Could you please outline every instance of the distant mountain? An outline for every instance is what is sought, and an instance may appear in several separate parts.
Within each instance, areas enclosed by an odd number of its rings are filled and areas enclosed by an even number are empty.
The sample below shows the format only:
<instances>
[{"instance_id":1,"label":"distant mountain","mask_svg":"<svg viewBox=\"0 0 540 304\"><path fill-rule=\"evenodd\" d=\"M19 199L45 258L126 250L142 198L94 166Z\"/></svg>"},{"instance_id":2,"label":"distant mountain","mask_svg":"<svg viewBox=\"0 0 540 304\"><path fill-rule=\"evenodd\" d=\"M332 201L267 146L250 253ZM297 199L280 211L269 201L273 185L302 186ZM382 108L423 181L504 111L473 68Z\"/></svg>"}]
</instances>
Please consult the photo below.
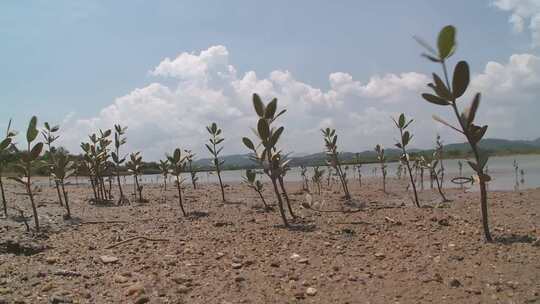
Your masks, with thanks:
<instances>
[{"instance_id":1,"label":"distant mountain","mask_svg":"<svg viewBox=\"0 0 540 304\"><path fill-rule=\"evenodd\" d=\"M540 138L531 141L523 140L512 140L488 138L481 140L479 147L490 154L513 154L540 153ZM305 166L325 165L326 155L324 152L311 154L295 154L291 159L290 165L294 166L307 165ZM249 159L249 154L237 154L225 156L221 159L225 160L225 169L235 169L256 167L255 163ZM340 153L340 158L343 163L353 163L358 157L363 163L376 162L376 153L370 149L359 153L345 152ZM447 144L444 149L446 157L465 157L471 151L468 143ZM401 150L394 148L386 148L385 153L388 160L397 160L401 154ZM207 169L211 168L211 159L199 159L194 164L200 168ZM410 154L423 154L432 155L433 149L420 150L422 149L409 149Z\"/></svg>"}]
</instances>

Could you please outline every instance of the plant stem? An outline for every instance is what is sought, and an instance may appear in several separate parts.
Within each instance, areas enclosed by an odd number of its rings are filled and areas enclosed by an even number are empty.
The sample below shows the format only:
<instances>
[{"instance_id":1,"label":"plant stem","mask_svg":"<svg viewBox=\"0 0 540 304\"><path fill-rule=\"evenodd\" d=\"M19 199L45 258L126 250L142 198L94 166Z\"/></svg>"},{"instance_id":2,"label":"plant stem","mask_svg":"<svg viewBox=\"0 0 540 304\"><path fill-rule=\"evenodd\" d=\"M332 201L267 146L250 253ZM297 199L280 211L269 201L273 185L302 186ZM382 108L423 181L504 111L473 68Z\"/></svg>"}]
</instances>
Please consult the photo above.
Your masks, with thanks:
<instances>
[{"instance_id":1,"label":"plant stem","mask_svg":"<svg viewBox=\"0 0 540 304\"><path fill-rule=\"evenodd\" d=\"M186 216L186 213L183 206L182 199L181 187L179 175L176 175L177 182L177 186L179 198L179 204L184 217Z\"/></svg>"}]
</instances>

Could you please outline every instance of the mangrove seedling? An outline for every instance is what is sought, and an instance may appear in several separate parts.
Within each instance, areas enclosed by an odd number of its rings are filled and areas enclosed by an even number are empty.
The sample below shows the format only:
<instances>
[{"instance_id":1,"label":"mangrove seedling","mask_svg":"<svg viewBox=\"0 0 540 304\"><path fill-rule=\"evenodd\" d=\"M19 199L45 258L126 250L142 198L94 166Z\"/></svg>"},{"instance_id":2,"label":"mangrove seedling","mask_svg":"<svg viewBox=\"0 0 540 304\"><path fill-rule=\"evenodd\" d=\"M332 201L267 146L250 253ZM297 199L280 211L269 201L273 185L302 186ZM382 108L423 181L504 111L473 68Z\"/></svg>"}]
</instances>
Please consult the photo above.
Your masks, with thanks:
<instances>
[{"instance_id":1,"label":"mangrove seedling","mask_svg":"<svg viewBox=\"0 0 540 304\"><path fill-rule=\"evenodd\" d=\"M36 232L40 230L37 208L34 199L31 180L32 174L32 168L38 164L38 159L43 149L43 143L41 142L33 143L36 139L39 133L37 126L37 117L33 116L30 121L26 132L27 150L22 153L20 163L15 166L17 173L17 177L12 177L10 178L24 185L26 188L27 193L30 200L33 214Z\"/></svg>"},{"instance_id":2,"label":"mangrove seedling","mask_svg":"<svg viewBox=\"0 0 540 304\"><path fill-rule=\"evenodd\" d=\"M247 169L245 172L245 176L241 177L243 178L243 182L250 188L257 192L266 210L270 210L272 209L266 202L263 195L262 194L263 188L263 184L260 180L256 178L256 174L258 174L253 170Z\"/></svg>"},{"instance_id":3,"label":"mangrove seedling","mask_svg":"<svg viewBox=\"0 0 540 304\"><path fill-rule=\"evenodd\" d=\"M142 195L143 185L139 183L139 176L143 175L143 171L144 165L143 166L142 156L140 152L130 153L130 159L127 163L126 166L129 172L131 172L134 178L134 180L135 186L139 196L138 200L140 201L138 202L144 202Z\"/></svg>"},{"instance_id":4,"label":"mangrove seedling","mask_svg":"<svg viewBox=\"0 0 540 304\"><path fill-rule=\"evenodd\" d=\"M313 171L312 181L315 186L316 184L318 195L321 195L321 184L325 170L323 169L319 169L319 167L317 166L315 167L314 168L314 173Z\"/></svg>"},{"instance_id":5,"label":"mangrove seedling","mask_svg":"<svg viewBox=\"0 0 540 304\"><path fill-rule=\"evenodd\" d=\"M302 190L305 191L309 192L309 180L307 174L307 167L303 165L301 165L300 168L300 172L302 179L303 183Z\"/></svg>"},{"instance_id":6,"label":"mangrove seedling","mask_svg":"<svg viewBox=\"0 0 540 304\"><path fill-rule=\"evenodd\" d=\"M197 188L197 183L198 179L197 172L194 167L193 164L194 159L196 154L194 152L193 154L191 150L184 150L184 151L186 154L186 159L189 173L190 173L192 185L194 190L198 189Z\"/></svg>"},{"instance_id":7,"label":"mangrove seedling","mask_svg":"<svg viewBox=\"0 0 540 304\"><path fill-rule=\"evenodd\" d=\"M337 141L338 137L334 129L327 128L325 129L321 129L324 138L326 150L327 162L328 166L332 167L335 171L341 183L344 194L346 201L351 199L349 192L346 178L346 174L343 172L339 158L339 153L337 149Z\"/></svg>"},{"instance_id":8,"label":"mangrove seedling","mask_svg":"<svg viewBox=\"0 0 540 304\"><path fill-rule=\"evenodd\" d=\"M120 196L118 200L117 205L122 205L130 203L128 198L124 194L120 178L122 164L126 161L126 156L120 156L120 149L122 145L126 144L127 140L125 136L126 130L127 132L127 127L123 127L118 124L114 126L114 142L115 150L111 154L112 159L113 161L116 174L116 178L120 194Z\"/></svg>"},{"instance_id":9,"label":"mangrove seedling","mask_svg":"<svg viewBox=\"0 0 540 304\"><path fill-rule=\"evenodd\" d=\"M217 123L213 123L205 128L210 133L211 137L209 140L210 144L206 144L206 146L213 158L212 163L216 171L221 189L222 199L225 203L226 200L225 195L224 188L221 176L221 168L224 163L224 160L220 160L218 156L224 147L216 147L225 140L219 135L222 133L222 129L218 128Z\"/></svg>"},{"instance_id":10,"label":"mangrove seedling","mask_svg":"<svg viewBox=\"0 0 540 304\"><path fill-rule=\"evenodd\" d=\"M432 117L437 121L447 126L465 136L470 146L474 156L474 161L468 161L468 163L475 172L479 181L480 193L480 203L482 218L482 223L484 234L486 241L491 242L492 238L489 227L488 216L487 193L487 188L486 183L490 180L490 176L484 172L488 159L488 155L480 150L478 144L486 133L488 126L486 125L480 126L473 123L480 104L480 93L475 94L471 103L463 112L459 111L457 103L458 98L462 97L468 88L470 80L469 64L465 61L460 61L456 64L451 82L449 74L447 70L447 59L455 53L456 47L456 28L451 25L447 25L441 30L438 36L437 45L438 49L437 51L422 40L417 39L420 43L427 51L423 56L441 66L443 73L444 80L435 73L433 73L433 83L427 84L434 92L421 94L426 101L439 106L450 107L459 122L457 127L436 116Z\"/></svg>"},{"instance_id":11,"label":"mangrove seedling","mask_svg":"<svg viewBox=\"0 0 540 304\"><path fill-rule=\"evenodd\" d=\"M436 157L437 151L435 151L432 158L430 159L426 159L426 158L422 156L421 159L421 165L428 170L428 171L433 178L436 183L437 189L444 203L449 201L445 196L444 192L442 190L442 185L440 182L439 177L441 174L440 160Z\"/></svg>"},{"instance_id":12,"label":"mangrove seedling","mask_svg":"<svg viewBox=\"0 0 540 304\"><path fill-rule=\"evenodd\" d=\"M280 137L284 130L283 126L276 128L272 126L277 118L286 112L286 110L277 112L277 98L273 98L266 106L257 94L253 94L253 106L258 117L257 128L252 130L259 139L259 143L255 145L252 140L246 137L241 138L244 144L252 153L249 157L261 166L264 172L271 180L278 203L279 211L285 227L289 227L289 223L286 216L284 206L284 198L287 198L283 182L283 175L287 169L287 165L290 160L283 156L277 145ZM292 217L295 218L290 202L287 199L287 206ZM284 194L280 193L280 186Z\"/></svg>"},{"instance_id":13,"label":"mangrove seedling","mask_svg":"<svg viewBox=\"0 0 540 304\"><path fill-rule=\"evenodd\" d=\"M436 152L435 156L438 161L440 169L440 179L441 189L444 185L444 181L445 169L443 160L444 158L444 145L439 134L437 134L436 139L435 148L435 152Z\"/></svg>"},{"instance_id":14,"label":"mangrove seedling","mask_svg":"<svg viewBox=\"0 0 540 304\"><path fill-rule=\"evenodd\" d=\"M16 135L16 132L11 130L11 120L10 118L8 125L5 137L0 143L0 190L2 198L3 209L4 215L6 218L8 217L7 204L3 182L2 177L3 179L3 170L7 164L7 160L4 158L6 153L13 143L13 139Z\"/></svg>"},{"instance_id":15,"label":"mangrove seedling","mask_svg":"<svg viewBox=\"0 0 540 304\"><path fill-rule=\"evenodd\" d=\"M183 216L187 216L183 205L182 196L182 180L180 176L185 170L186 166L185 161L185 156L182 156L181 150L178 148L174 150L172 155L167 156L168 161L170 165L170 171L172 175L176 177L176 184L178 191L179 205L181 209Z\"/></svg>"},{"instance_id":16,"label":"mangrove seedling","mask_svg":"<svg viewBox=\"0 0 540 304\"><path fill-rule=\"evenodd\" d=\"M163 185L164 187L164 191L168 190L167 189L167 180L170 168L170 165L168 160L166 159L164 160L160 160L158 166L161 175L162 175L164 183Z\"/></svg>"},{"instance_id":17,"label":"mangrove seedling","mask_svg":"<svg viewBox=\"0 0 540 304\"><path fill-rule=\"evenodd\" d=\"M382 184L383 192L387 193L386 192L386 183L387 169L386 160L384 152L384 148L380 145L378 143L375 147L375 151L377 155L377 159L380 165L380 169L382 174Z\"/></svg>"},{"instance_id":18,"label":"mangrove seedling","mask_svg":"<svg viewBox=\"0 0 540 304\"><path fill-rule=\"evenodd\" d=\"M66 214L63 218L71 219L71 214L69 202L68 197L68 193L65 188L65 180L70 177L74 175L76 171L75 163L73 161L69 160L69 156L65 153L58 153L55 159L54 171L52 173L55 180L60 186L63 195L64 203L66 210Z\"/></svg>"},{"instance_id":19,"label":"mangrove seedling","mask_svg":"<svg viewBox=\"0 0 540 304\"><path fill-rule=\"evenodd\" d=\"M400 149L401 149L402 153L400 160L405 164L409 174L411 186L412 186L414 195L414 202L416 207L420 207L415 181L413 177L412 169L411 167L409 154L407 152L406 148L413 136L406 128L414 121L412 119L408 121L403 113L396 119L392 118L394 122L400 133L400 140L394 145Z\"/></svg>"},{"instance_id":20,"label":"mangrove seedling","mask_svg":"<svg viewBox=\"0 0 540 304\"><path fill-rule=\"evenodd\" d=\"M54 134L54 133L58 132L60 128L59 125L53 126L51 127L49 123L45 121L44 128L41 132L44 139L44 142L47 147L48 151L46 151L48 154L48 160L49 174L51 175L55 171L55 167L56 162L55 157L56 152L54 147L52 145L53 142L57 140L60 137ZM58 197L58 201L61 206L63 206L63 201L60 188L59 181L55 179L55 185Z\"/></svg>"}]
</instances>

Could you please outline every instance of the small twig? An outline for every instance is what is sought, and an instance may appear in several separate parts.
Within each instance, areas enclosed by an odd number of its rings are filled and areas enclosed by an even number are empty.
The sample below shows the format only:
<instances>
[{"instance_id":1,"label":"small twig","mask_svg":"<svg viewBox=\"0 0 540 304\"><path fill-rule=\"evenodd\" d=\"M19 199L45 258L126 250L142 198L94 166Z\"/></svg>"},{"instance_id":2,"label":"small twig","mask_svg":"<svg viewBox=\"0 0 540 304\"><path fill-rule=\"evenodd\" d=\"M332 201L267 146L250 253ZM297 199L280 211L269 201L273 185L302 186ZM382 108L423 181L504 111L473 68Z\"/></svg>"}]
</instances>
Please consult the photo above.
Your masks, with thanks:
<instances>
[{"instance_id":1,"label":"small twig","mask_svg":"<svg viewBox=\"0 0 540 304\"><path fill-rule=\"evenodd\" d=\"M119 223L123 224L130 223L126 221L122 221L118 220L116 221L88 221L80 222L80 224L121 224Z\"/></svg>"},{"instance_id":2,"label":"small twig","mask_svg":"<svg viewBox=\"0 0 540 304\"><path fill-rule=\"evenodd\" d=\"M159 242L169 242L169 239L155 239L149 238L142 236L135 236L137 237L133 237L120 242L109 246L104 249L111 249L121 245L132 241L138 239L143 239L148 241Z\"/></svg>"}]
</instances>

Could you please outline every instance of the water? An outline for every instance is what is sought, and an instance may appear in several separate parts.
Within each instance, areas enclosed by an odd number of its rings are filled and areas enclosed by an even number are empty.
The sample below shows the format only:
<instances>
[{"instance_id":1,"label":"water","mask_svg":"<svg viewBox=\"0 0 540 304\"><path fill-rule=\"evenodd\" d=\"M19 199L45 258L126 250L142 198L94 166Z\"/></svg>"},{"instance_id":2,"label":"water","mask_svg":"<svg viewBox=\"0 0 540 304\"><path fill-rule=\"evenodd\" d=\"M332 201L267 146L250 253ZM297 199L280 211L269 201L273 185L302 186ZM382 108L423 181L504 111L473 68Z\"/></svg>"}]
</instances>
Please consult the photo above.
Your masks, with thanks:
<instances>
[{"instance_id":1,"label":"water","mask_svg":"<svg viewBox=\"0 0 540 304\"><path fill-rule=\"evenodd\" d=\"M516 179L513 164L514 160L518 162L519 171L524 170L523 177L518 171L518 189L528 189L540 187L540 155L515 155L513 156L507 156L491 157L488 162L488 172L492 179L489 183L489 190L502 190L507 191L516 189ZM459 187L450 182L451 177L455 177L459 176L458 158L450 160L444 160L445 172L445 187ZM243 170L222 171L222 180L226 183L241 182L245 171ZM379 164L363 164L361 170L363 178L368 178L380 176ZM196 175L199 177L199 183L217 183L218 179L216 174L212 172L201 172ZM300 168L292 168L285 177L285 181L294 182L301 181ZM161 183L163 179L160 175L145 175L140 178L142 183L152 184L155 183ZM397 170L398 163L389 163L387 166L388 177L395 178ZM352 166L348 166L347 175L349 180L359 178L356 169ZM465 160L461 160L463 163L463 176L470 176L474 173ZM429 188L429 174L426 169L424 173L425 189ZM191 182L189 174L183 174L184 183L188 184ZM134 179L130 176L125 176L125 183L132 184ZM88 182L87 178L80 177L78 180L84 183ZM308 168L308 177L312 176L313 168ZM267 181L267 176L262 176L262 181ZM173 177L169 177L169 181L173 182ZM404 174L401 178L408 178ZM325 176L328 171L325 167ZM124 183L124 177L120 178ZM69 181L74 182L73 178Z\"/></svg>"}]
</instances>

